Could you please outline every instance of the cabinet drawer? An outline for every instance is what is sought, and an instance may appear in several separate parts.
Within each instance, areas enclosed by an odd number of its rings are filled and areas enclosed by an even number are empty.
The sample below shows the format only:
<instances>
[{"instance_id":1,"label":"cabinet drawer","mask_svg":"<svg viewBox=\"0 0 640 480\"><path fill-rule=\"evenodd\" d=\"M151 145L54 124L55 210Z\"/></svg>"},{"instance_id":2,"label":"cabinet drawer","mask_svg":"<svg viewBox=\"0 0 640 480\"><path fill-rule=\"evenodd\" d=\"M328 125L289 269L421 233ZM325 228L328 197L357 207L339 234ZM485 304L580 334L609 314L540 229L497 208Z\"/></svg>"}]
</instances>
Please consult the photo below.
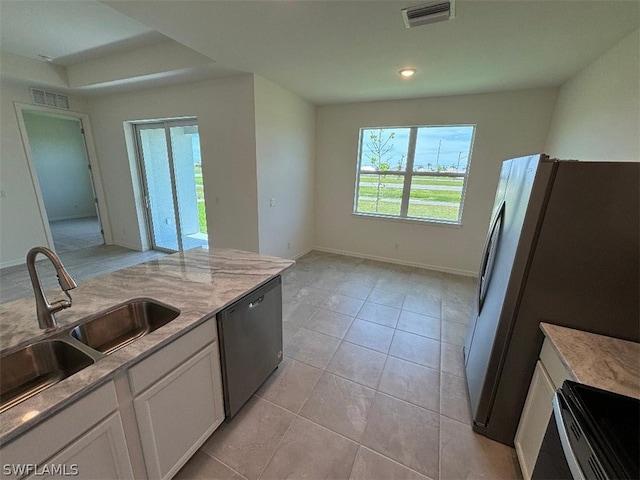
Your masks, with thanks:
<instances>
[{"instance_id":1,"label":"cabinet drawer","mask_svg":"<svg viewBox=\"0 0 640 480\"><path fill-rule=\"evenodd\" d=\"M119 407L113 382L108 382L50 418L37 425L19 437L2 448L0 452L3 464L41 464L64 447L73 441Z\"/></svg>"},{"instance_id":2,"label":"cabinet drawer","mask_svg":"<svg viewBox=\"0 0 640 480\"><path fill-rule=\"evenodd\" d=\"M134 395L141 392L156 381L168 373L204 347L217 339L215 318L212 318L177 339L149 357L129 369L129 378L132 391Z\"/></svg>"},{"instance_id":3,"label":"cabinet drawer","mask_svg":"<svg viewBox=\"0 0 640 480\"><path fill-rule=\"evenodd\" d=\"M540 359L544 366L556 389L560 388L565 379L575 380L574 376L564 364L549 340L545 338L540 355Z\"/></svg>"}]
</instances>

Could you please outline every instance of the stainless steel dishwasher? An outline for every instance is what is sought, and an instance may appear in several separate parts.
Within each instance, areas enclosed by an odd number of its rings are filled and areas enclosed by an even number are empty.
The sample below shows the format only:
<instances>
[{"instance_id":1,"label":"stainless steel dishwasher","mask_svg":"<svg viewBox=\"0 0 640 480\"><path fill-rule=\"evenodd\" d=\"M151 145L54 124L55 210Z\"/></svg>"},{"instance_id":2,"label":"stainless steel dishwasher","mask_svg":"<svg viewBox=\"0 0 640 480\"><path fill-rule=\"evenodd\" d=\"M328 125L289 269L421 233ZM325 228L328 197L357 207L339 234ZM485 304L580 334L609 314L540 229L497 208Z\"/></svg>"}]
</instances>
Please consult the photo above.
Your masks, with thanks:
<instances>
[{"instance_id":1,"label":"stainless steel dishwasher","mask_svg":"<svg viewBox=\"0 0 640 480\"><path fill-rule=\"evenodd\" d=\"M258 288L217 314L217 319L224 395L225 413L228 418L233 417L278 366L282 359L282 299L281 278L279 276Z\"/></svg>"}]
</instances>

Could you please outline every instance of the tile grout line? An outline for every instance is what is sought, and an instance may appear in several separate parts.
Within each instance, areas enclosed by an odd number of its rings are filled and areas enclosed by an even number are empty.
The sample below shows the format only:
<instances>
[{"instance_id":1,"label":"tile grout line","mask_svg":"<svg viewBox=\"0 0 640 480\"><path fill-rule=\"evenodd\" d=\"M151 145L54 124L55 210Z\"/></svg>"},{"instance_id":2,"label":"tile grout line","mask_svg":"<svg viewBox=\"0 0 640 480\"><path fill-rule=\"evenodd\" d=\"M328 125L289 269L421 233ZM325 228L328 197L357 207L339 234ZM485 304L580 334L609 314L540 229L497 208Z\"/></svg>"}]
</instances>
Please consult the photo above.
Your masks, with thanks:
<instances>
[{"instance_id":1,"label":"tile grout line","mask_svg":"<svg viewBox=\"0 0 640 480\"><path fill-rule=\"evenodd\" d=\"M437 369L414 362L405 359L397 356L386 353L385 356L385 362L384 364L377 382L376 387L372 387L368 385L363 384L350 378L348 378L338 373L333 372L326 370L326 366L322 371L324 373L335 376L342 379L368 389L372 390L376 393L380 393L422 409L437 415L442 415L440 406L441 404L441 396L442 383L441 378L443 373L459 378L463 378L449 373L447 372L443 372L441 368ZM384 370L387 364L389 357L401 360L412 364L438 373L439 382L438 393L438 411L435 411L406 399L398 397L391 393L384 392L379 389L380 384ZM374 352L383 354L384 353L355 344L342 339L341 343L349 343ZM288 357L299 362L312 367L317 368L317 366L311 365L303 361L296 359L292 357ZM306 398L303 404L300 408L297 413L301 412L304 405L311 395L311 392ZM314 385L312 392L318 384L319 378ZM328 366L335 355L335 351L331 359L327 365ZM392 338L392 342L395 335L395 331L398 329L394 329L394 335ZM440 363L442 363L442 355L440 355ZM449 418L453 418L446 415L443 415ZM368 417L369 413L367 413L367 421ZM334 430L328 429L332 431ZM364 431L363 434L364 437Z\"/></svg>"},{"instance_id":2,"label":"tile grout line","mask_svg":"<svg viewBox=\"0 0 640 480\"><path fill-rule=\"evenodd\" d=\"M283 434L280 440L276 446L272 453L257 477L257 480L260 480L265 471L271 462L273 458L282 444L286 436L298 415L297 413L294 413L294 417ZM288 410L273 403L268 401L270 400L262 399L290 413L292 413Z\"/></svg>"},{"instance_id":3,"label":"tile grout line","mask_svg":"<svg viewBox=\"0 0 640 480\"><path fill-rule=\"evenodd\" d=\"M438 412L434 412L419 405L417 405L412 402L390 395L391 398L397 398L398 400L407 402L408 404L416 406L418 408L423 408L427 411L430 411L438 416L438 458L439 456L438 465L438 476L440 479L441 473L441 468L440 461L441 463L440 448L440 444L441 440L440 438L441 434L440 423L440 413L441 395L442 385L441 381L442 371L441 364L442 366L442 357L441 338L436 340L439 342L439 367L437 371L439 380L438 393ZM389 358L391 356L395 358L400 358L389 354L388 352L398 331L404 331L397 328L398 322L396 322L390 344L388 349L385 355L385 361L379 376L375 389L373 389L375 393L379 393L384 394L384 392L380 392L379 388L381 380ZM361 435L359 445L365 448L369 448L360 443L364 440L367 430L366 425L368 425L369 416L371 412L371 407L367 413L365 424L365 429ZM329 365L335 356L336 352L340 347L340 343L338 347L334 353L327 366ZM357 457L357 452L355 458L354 456L354 461L351 468L351 473L353 472L353 468L355 464L355 461ZM402 305L399 312L403 311L402 307L404 306L404 301L406 300L406 296L404 296ZM344 336L341 340L341 345L343 342L352 343L344 340ZM383 456L383 458L389 458L379 452L375 452ZM351 379L344 379L350 381L356 384L359 382L355 382ZM332 374L331 372L327 372L326 367L322 373L326 372ZM336 375L338 378L344 378L340 375ZM399 463L406 468L411 469L405 465ZM417 364L426 368L430 368L423 365ZM305 405L308 400L309 396L305 401ZM442 318L440 318L439 321L442 322ZM363 346L359 345L363 348L368 348ZM368 301L368 296L365 302ZM441 307L443 302L440 302ZM352 325L355 320L355 318L352 322ZM304 405L303 406L300 410L301 412ZM376 351L371 349L367 350ZM411 331L406 333L412 333ZM415 363L414 361L409 363ZM372 323L377 323L375 322L369 322ZM366 388L367 386L362 385ZM333 430L328 429L332 432ZM360 319L366 321L368 320ZM429 336L425 338L430 338ZM430 369L435 371L435 369ZM415 334L419 336L421 335ZM364 308L364 302L363 306ZM375 394L374 397L375 400Z\"/></svg>"},{"instance_id":4,"label":"tile grout line","mask_svg":"<svg viewBox=\"0 0 640 480\"><path fill-rule=\"evenodd\" d=\"M303 416L298 413L294 413L287 409L276 404L270 400L259 397L263 400L294 415L294 417L290 423L275 449L273 453L269 458L257 478L257 480L261 480L263 474L282 444L286 435L297 418L304 420L333 434L337 435L350 442L356 444L356 457L357 455L357 450L361 444L359 441L355 441L338 432L336 432L327 427L317 423ZM300 412L308 400L311 395L311 391L309 395L298 411ZM314 386L314 390L319 380L319 378ZM355 463L355 456L354 461Z\"/></svg>"},{"instance_id":5,"label":"tile grout line","mask_svg":"<svg viewBox=\"0 0 640 480\"><path fill-rule=\"evenodd\" d=\"M242 478L246 480L248 480L249 479L228 465L220 459L206 451L202 449L202 445L196 452L200 451L211 458L220 463ZM185 467L189 461L186 462L181 469Z\"/></svg>"},{"instance_id":6,"label":"tile grout line","mask_svg":"<svg viewBox=\"0 0 640 480\"><path fill-rule=\"evenodd\" d=\"M435 369L388 354L385 354L385 361L382 368L375 388L360 383L354 380L332 372L327 371L325 366L323 373L327 373L343 379L349 382L356 384L374 391L374 399L376 394L386 395L392 398L424 410L438 416L438 457L440 457L440 405L442 396L441 394L442 384L440 379L442 374L441 368ZM438 390L438 412L434 411L405 399L397 397L392 394L385 393L379 390L380 384L384 370L387 364L389 357L398 358L401 360L438 372L439 383ZM397 462L383 454L383 453L366 446L362 442L365 437L371 408L367 412L365 423L365 428L357 445L367 448L388 459L410 470L415 471L408 466L401 463ZM302 418L329 431L347 438L349 438L325 426L319 424L301 415L300 414L306 403L311 396L319 381L319 379L314 386L311 393L307 397L298 411L297 416ZM327 364L328 367L342 343L351 343L341 338L341 341L336 350ZM392 343L398 329L396 326L391 340ZM381 353L375 350L355 344L356 345L374 352ZM438 464L438 475L440 475L440 464ZM352 465L351 472L353 471L353 465L355 465L355 457ZM440 354L440 363L442 360L442 354ZM419 474L425 476L427 475Z\"/></svg>"},{"instance_id":7,"label":"tile grout line","mask_svg":"<svg viewBox=\"0 0 640 480\"><path fill-rule=\"evenodd\" d=\"M464 377L448 372L444 372L441 367L442 363L442 350L440 345L440 350L439 361L440 365L438 369L389 353L389 349L387 352L383 352L343 339L310 329L304 326L299 326L301 328L330 337L333 339L340 340L340 343L347 343L368 350L372 352L389 356L427 369L444 373L459 378L464 378ZM319 367L303 360L285 355L287 357L314 368L319 369L326 370L326 367ZM372 387L366 385L332 372L327 372L371 389ZM422 336L421 337L458 347L462 347L461 345L453 344L428 337ZM412 333L400 329L399 332L412 334ZM335 354L334 352L327 366L328 366ZM395 331L399 329L394 329L394 334L392 337L392 342L395 335ZM368 322L372 324L376 322ZM367 320L359 319L365 321ZM413 334L418 336L418 334ZM340 344L338 346L339 349Z\"/></svg>"},{"instance_id":8,"label":"tile grout line","mask_svg":"<svg viewBox=\"0 0 640 480\"><path fill-rule=\"evenodd\" d=\"M294 415L294 418L289 425L275 449L274 452L266 463L260 474L257 478L259 480L261 479L264 472L271 461L280 447L284 438L291 427L296 418L298 418L308 422L322 429L331 433L339 436L346 440L356 444L357 446L356 455L354 459L350 473L352 473L353 467L355 464L355 460L357 456L357 453L360 447L365 448L372 451L386 459L411 471L417 473L422 476L430 479L431 478L424 474L417 471L408 466L389 457L383 453L378 451L371 447L367 446L362 443L363 438L366 431L366 427L361 437L358 441L352 439L344 435L301 415L299 413L308 399L312 395L310 393L297 414L265 398L257 396L259 398L267 402L278 408L283 410ZM383 395L387 395L395 399L409 403L420 408L424 408L406 401L392 396L384 393L385 392L379 392ZM217 460L224 464L224 462L220 461L217 457L210 455ZM334 375L330 372L325 372L331 375ZM424 409L432 413L436 413L429 410ZM376 394L379 391L375 390ZM370 389L370 387L366 387ZM316 384L317 387L317 381Z\"/></svg>"}]
</instances>

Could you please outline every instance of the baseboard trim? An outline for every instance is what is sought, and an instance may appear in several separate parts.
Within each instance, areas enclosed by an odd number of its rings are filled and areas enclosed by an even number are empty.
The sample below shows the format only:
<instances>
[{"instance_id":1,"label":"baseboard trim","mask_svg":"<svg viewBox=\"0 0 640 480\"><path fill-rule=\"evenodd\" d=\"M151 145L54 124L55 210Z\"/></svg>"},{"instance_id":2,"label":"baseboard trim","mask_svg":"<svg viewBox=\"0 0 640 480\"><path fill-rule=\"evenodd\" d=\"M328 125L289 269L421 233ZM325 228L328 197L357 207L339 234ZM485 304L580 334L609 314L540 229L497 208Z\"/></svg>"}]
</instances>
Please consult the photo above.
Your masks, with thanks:
<instances>
[{"instance_id":1,"label":"baseboard trim","mask_svg":"<svg viewBox=\"0 0 640 480\"><path fill-rule=\"evenodd\" d=\"M113 245L118 246L132 250L141 252L147 250L142 249L140 245L130 245L124 242L114 242L110 244Z\"/></svg>"},{"instance_id":2,"label":"baseboard trim","mask_svg":"<svg viewBox=\"0 0 640 480\"><path fill-rule=\"evenodd\" d=\"M309 253L315 249L312 247L311 247L304 250L300 253L296 254L290 258L293 260L296 260L305 255Z\"/></svg>"},{"instance_id":3,"label":"baseboard trim","mask_svg":"<svg viewBox=\"0 0 640 480\"><path fill-rule=\"evenodd\" d=\"M72 215L60 217L53 218L49 218L49 222L54 222L58 221L71 220L85 218L95 218L97 222L98 221L98 217L94 214L93 215L83 214L79 214L75 215Z\"/></svg>"},{"instance_id":4,"label":"baseboard trim","mask_svg":"<svg viewBox=\"0 0 640 480\"><path fill-rule=\"evenodd\" d=\"M12 260L0 263L0 269L11 267L19 265L26 264L26 255L24 258Z\"/></svg>"},{"instance_id":5,"label":"baseboard trim","mask_svg":"<svg viewBox=\"0 0 640 480\"><path fill-rule=\"evenodd\" d=\"M329 253L337 254L378 261L395 264L420 268L469 277L477 278L477 273L470 271L449 268L435 265L424 264L417 262L408 261L392 258L366 254L318 246L313 246L310 251L314 250Z\"/></svg>"}]
</instances>

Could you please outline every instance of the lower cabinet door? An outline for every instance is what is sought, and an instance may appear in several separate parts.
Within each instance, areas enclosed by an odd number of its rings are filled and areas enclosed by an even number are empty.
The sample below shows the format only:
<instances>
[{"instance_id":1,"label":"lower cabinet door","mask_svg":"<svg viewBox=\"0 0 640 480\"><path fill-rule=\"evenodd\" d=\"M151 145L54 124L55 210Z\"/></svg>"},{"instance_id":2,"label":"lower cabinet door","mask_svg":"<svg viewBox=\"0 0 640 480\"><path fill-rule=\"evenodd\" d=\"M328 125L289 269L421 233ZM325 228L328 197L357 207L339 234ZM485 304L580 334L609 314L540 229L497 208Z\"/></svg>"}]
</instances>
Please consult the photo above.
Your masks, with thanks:
<instances>
[{"instance_id":1,"label":"lower cabinet door","mask_svg":"<svg viewBox=\"0 0 640 480\"><path fill-rule=\"evenodd\" d=\"M93 428L73 442L57 455L38 467L37 472L29 478L73 478L93 480L130 479L134 478L128 452L121 419L117 411L98 424Z\"/></svg>"},{"instance_id":2,"label":"lower cabinet door","mask_svg":"<svg viewBox=\"0 0 640 480\"><path fill-rule=\"evenodd\" d=\"M220 373L219 356L216 342L196 354L134 399L134 406L149 478L159 479L171 478L224 420L224 411Z\"/></svg>"},{"instance_id":3,"label":"lower cabinet door","mask_svg":"<svg viewBox=\"0 0 640 480\"><path fill-rule=\"evenodd\" d=\"M523 475L524 480L529 480L531 477L553 408L552 401L555 392L555 388L543 364L538 360L533 376L514 442L516 451Z\"/></svg>"}]
</instances>

